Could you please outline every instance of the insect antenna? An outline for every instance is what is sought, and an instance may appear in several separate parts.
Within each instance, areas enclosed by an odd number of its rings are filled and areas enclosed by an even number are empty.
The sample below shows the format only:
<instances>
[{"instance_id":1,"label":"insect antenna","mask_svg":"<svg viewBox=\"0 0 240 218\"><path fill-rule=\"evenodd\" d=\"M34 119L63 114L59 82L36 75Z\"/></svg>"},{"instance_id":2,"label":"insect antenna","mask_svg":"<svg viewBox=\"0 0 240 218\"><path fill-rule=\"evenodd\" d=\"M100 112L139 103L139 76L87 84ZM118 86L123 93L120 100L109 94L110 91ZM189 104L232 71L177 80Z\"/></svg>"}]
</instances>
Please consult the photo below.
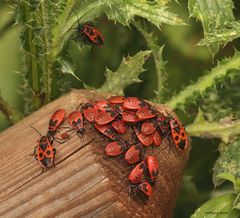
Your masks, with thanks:
<instances>
[{"instance_id":1,"label":"insect antenna","mask_svg":"<svg viewBox=\"0 0 240 218\"><path fill-rule=\"evenodd\" d=\"M34 127L30 125L30 126L34 131L35 129L35 133L36 132L41 136L43 135Z\"/></svg>"}]
</instances>

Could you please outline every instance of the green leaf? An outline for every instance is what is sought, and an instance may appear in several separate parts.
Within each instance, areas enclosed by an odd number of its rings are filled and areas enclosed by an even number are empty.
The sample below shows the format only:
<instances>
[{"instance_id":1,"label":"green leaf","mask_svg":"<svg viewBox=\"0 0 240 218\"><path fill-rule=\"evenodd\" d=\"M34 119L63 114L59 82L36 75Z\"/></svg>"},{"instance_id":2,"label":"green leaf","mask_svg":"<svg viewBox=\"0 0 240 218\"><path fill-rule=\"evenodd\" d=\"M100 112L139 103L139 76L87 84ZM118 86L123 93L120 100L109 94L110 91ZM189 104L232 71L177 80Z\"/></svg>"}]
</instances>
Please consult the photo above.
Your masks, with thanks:
<instances>
[{"instance_id":1,"label":"green leaf","mask_svg":"<svg viewBox=\"0 0 240 218\"><path fill-rule=\"evenodd\" d=\"M204 113L204 115L205 119L211 122L216 121L218 121L226 117L230 117L234 115L234 119L240 118L240 109L239 111L240 103L240 94L239 89L240 75L240 71L238 70L234 71L232 69L229 75L220 83L216 85L216 89L211 90L211 93L208 93L208 95L205 95L203 100L200 105L201 109Z\"/></svg>"},{"instance_id":2,"label":"green leaf","mask_svg":"<svg viewBox=\"0 0 240 218\"><path fill-rule=\"evenodd\" d=\"M85 23L93 20L104 12L105 12L108 17L116 22L120 22L124 25L129 25L132 20L133 22L134 16L140 16L146 19L155 25L159 27L161 23L164 23L172 25L181 25L185 23L173 13L169 12L167 7L165 6L167 1L166 0L158 1L153 2L153 4L147 1L131 0L101 0L83 1L80 6L73 4L76 3L72 0L63 0L66 1L65 5L62 10L62 14L59 15L59 21L52 31L53 35L52 42L53 46L49 56L53 59L57 57L60 53L69 39L71 33L70 29L77 25L79 23Z\"/></svg>"},{"instance_id":3,"label":"green leaf","mask_svg":"<svg viewBox=\"0 0 240 218\"><path fill-rule=\"evenodd\" d=\"M222 180L220 179L225 180L227 180L233 183L234 189L235 191L239 192L240 190L240 178L237 178L231 174L227 172L223 173L221 173L216 176L216 178Z\"/></svg>"},{"instance_id":4,"label":"green leaf","mask_svg":"<svg viewBox=\"0 0 240 218\"><path fill-rule=\"evenodd\" d=\"M203 46L203 45L210 46L216 44L221 44L225 45L229 42L235 39L240 37L240 22L233 22L229 23L228 27L222 28L220 30L216 30L214 33L210 33L206 35L206 37L199 42L198 45Z\"/></svg>"},{"instance_id":5,"label":"green leaf","mask_svg":"<svg viewBox=\"0 0 240 218\"><path fill-rule=\"evenodd\" d=\"M129 25L130 23L134 18L134 16L138 16L142 17L146 19L150 22L158 27L163 23L173 25L183 25L184 23L181 19L177 17L177 15L169 11L167 7L160 3L156 1L155 4L149 4L148 1L130 0L105 0L105 1L108 6L108 7L105 11L105 12L109 19L119 22L124 25Z\"/></svg>"},{"instance_id":6,"label":"green leaf","mask_svg":"<svg viewBox=\"0 0 240 218\"><path fill-rule=\"evenodd\" d=\"M204 32L204 37L208 37L210 35L214 36L216 32L222 29L224 29L228 27L229 23L235 21L234 14L233 16L233 11L234 5L232 0L189 0L188 2L188 6L190 14L190 16L195 17L201 21L203 26ZM210 51L214 56L219 49L219 42L215 42L208 45Z\"/></svg>"},{"instance_id":7,"label":"green leaf","mask_svg":"<svg viewBox=\"0 0 240 218\"><path fill-rule=\"evenodd\" d=\"M231 174L232 176L237 178L236 183L235 181L236 186L234 188L238 190L239 192L240 184L239 180L240 176L240 140L236 140L238 141L235 141L231 144L227 146L226 147L222 153L221 153L219 158L215 164L214 168L213 177L213 181L215 185L216 186L220 185L223 181L224 180L217 175L224 173Z\"/></svg>"},{"instance_id":8,"label":"green leaf","mask_svg":"<svg viewBox=\"0 0 240 218\"><path fill-rule=\"evenodd\" d=\"M237 180L236 179L232 174L225 172L226 173L221 173L216 176L216 178L221 179L227 180L230 181L235 185Z\"/></svg>"},{"instance_id":9,"label":"green leaf","mask_svg":"<svg viewBox=\"0 0 240 218\"><path fill-rule=\"evenodd\" d=\"M111 70L107 69L105 75L106 76L106 80L100 89L97 89L101 92L108 92L113 93L119 95L124 95L123 91L124 91L125 87L133 83L138 83L142 81L138 78L138 77L140 73L144 71L143 67L142 66L150 55L151 51L139 51L135 56L131 57L123 58L123 60L118 69L116 72L112 72Z\"/></svg>"},{"instance_id":10,"label":"green leaf","mask_svg":"<svg viewBox=\"0 0 240 218\"><path fill-rule=\"evenodd\" d=\"M240 52L236 51L234 56L230 58L225 59L219 62L218 65L209 72L203 76L195 83L187 87L178 94L172 97L166 104L170 106L170 107L174 109L180 107L185 108L188 104L189 103L194 104L195 102L195 105L197 101L202 95L202 97L212 89L215 87L216 83L221 83L219 82L224 81L224 77L226 77L227 76L229 71L235 69L240 69Z\"/></svg>"},{"instance_id":11,"label":"green leaf","mask_svg":"<svg viewBox=\"0 0 240 218\"><path fill-rule=\"evenodd\" d=\"M73 66L68 62L61 59L58 59L58 61L61 65L61 70L63 74L69 74L76 78L79 82L83 82L81 80L74 72Z\"/></svg>"},{"instance_id":12,"label":"green leaf","mask_svg":"<svg viewBox=\"0 0 240 218\"><path fill-rule=\"evenodd\" d=\"M234 205L234 202L236 198L236 194L231 194L226 194L212 199L203 204L200 208L199 207L191 217L192 218L238 218L240 215L240 211L235 209L232 209Z\"/></svg>"}]
</instances>

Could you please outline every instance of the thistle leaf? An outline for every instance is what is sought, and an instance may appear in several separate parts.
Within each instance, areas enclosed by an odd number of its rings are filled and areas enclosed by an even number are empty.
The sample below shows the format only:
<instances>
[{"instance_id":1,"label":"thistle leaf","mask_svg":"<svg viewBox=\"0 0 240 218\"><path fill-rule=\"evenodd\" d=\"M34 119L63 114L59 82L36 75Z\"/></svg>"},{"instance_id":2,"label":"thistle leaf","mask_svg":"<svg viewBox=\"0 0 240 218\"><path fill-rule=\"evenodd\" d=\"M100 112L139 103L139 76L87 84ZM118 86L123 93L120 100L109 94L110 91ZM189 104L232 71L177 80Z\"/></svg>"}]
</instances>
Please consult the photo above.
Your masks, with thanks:
<instances>
[{"instance_id":1,"label":"thistle leaf","mask_svg":"<svg viewBox=\"0 0 240 218\"><path fill-rule=\"evenodd\" d=\"M199 42L198 45L202 46L207 45L205 46L210 46L216 44L221 44L225 45L229 42L235 39L240 37L240 22L232 22L230 23L229 23L228 27L222 28L218 30L217 29L214 33L210 33L206 35L206 37Z\"/></svg>"},{"instance_id":2,"label":"thistle leaf","mask_svg":"<svg viewBox=\"0 0 240 218\"><path fill-rule=\"evenodd\" d=\"M57 26L53 29L53 48L51 52L52 58L57 57L63 48L70 36L70 29L77 25L79 23L84 23L93 20L104 12L109 18L115 22L118 22L124 25L129 25L132 20L133 22L134 16L139 16L145 18L150 22L159 27L163 23L174 25L183 25L184 23L177 15L169 11L166 5L168 1L166 0L156 1L152 2L148 1L130 0L101 0L85 1L81 3L80 7L74 7L74 0L64 0L67 1L66 6L64 11L63 9L63 15L60 15L60 21ZM68 19L64 21L64 19L67 14L69 15Z\"/></svg>"},{"instance_id":3,"label":"thistle leaf","mask_svg":"<svg viewBox=\"0 0 240 218\"><path fill-rule=\"evenodd\" d=\"M238 120L232 120L231 117L227 117L223 119L218 122L209 122L205 120L204 119L202 115L199 115L203 113L201 111L193 123L193 124L188 125L186 129L189 135L199 137L214 138L218 138L222 139L225 143L229 143L233 138L240 134L240 121Z\"/></svg>"},{"instance_id":4,"label":"thistle leaf","mask_svg":"<svg viewBox=\"0 0 240 218\"><path fill-rule=\"evenodd\" d=\"M240 71L238 70L234 70L236 71L231 71L227 77L220 83L216 85L216 89L204 96L204 98L200 106L204 114L205 119L211 122L215 121L219 121L221 119L225 117L232 116L234 116L234 118L240 118L240 110L239 112L240 104L240 100L239 102L240 96L240 88L239 84L240 80Z\"/></svg>"},{"instance_id":5,"label":"thistle leaf","mask_svg":"<svg viewBox=\"0 0 240 218\"><path fill-rule=\"evenodd\" d=\"M220 177L219 179L219 174L226 173L230 174L239 180L239 179L240 175L240 140L236 140L231 144L227 146L225 146L225 148L223 151L215 164L214 168L213 177L213 181L215 185L216 186L221 185L224 180ZM235 185L239 186L239 182L238 180L238 184Z\"/></svg>"},{"instance_id":6,"label":"thistle leaf","mask_svg":"<svg viewBox=\"0 0 240 218\"><path fill-rule=\"evenodd\" d=\"M142 17L146 19L150 22L158 27L163 23L171 25L183 25L184 23L177 15L169 11L167 7L157 1L153 4L148 3L148 1L130 0L105 0L106 4L108 6L105 11L105 12L109 19L119 22L124 25L129 25L130 23L134 18L134 16L138 16Z\"/></svg>"},{"instance_id":7,"label":"thistle leaf","mask_svg":"<svg viewBox=\"0 0 240 218\"><path fill-rule=\"evenodd\" d=\"M58 61L61 65L61 72L64 74L69 74L76 78L79 82L82 82L80 78L75 74L73 67L70 63L61 59L58 59Z\"/></svg>"},{"instance_id":8,"label":"thistle leaf","mask_svg":"<svg viewBox=\"0 0 240 218\"><path fill-rule=\"evenodd\" d=\"M193 104L196 103L197 99L202 96L202 97L212 89L215 87L216 83L219 83L224 80L225 77L229 75L228 72L231 70L235 69L239 70L240 68L240 54L237 50L235 54L233 57L225 59L219 62L218 65L209 72L203 76L195 83L187 87L178 94L177 95L172 97L167 103L170 107L174 109L180 107L184 108L189 103Z\"/></svg>"},{"instance_id":9,"label":"thistle leaf","mask_svg":"<svg viewBox=\"0 0 240 218\"><path fill-rule=\"evenodd\" d=\"M215 179L224 180L226 180L232 182L233 186L234 186L234 190L237 192L240 192L240 178L236 178L235 176L230 173L226 172L222 173L221 173L217 175L216 175Z\"/></svg>"},{"instance_id":10,"label":"thistle leaf","mask_svg":"<svg viewBox=\"0 0 240 218\"><path fill-rule=\"evenodd\" d=\"M131 57L123 58L123 60L118 69L116 72L112 72L111 70L107 69L105 74L106 78L106 80L102 86L99 90L101 92L108 92L113 93L119 95L123 95L124 88L133 83L138 83L142 81L138 78L138 77L140 73L144 71L143 67L142 66L150 55L151 51L139 51L135 56Z\"/></svg>"},{"instance_id":11,"label":"thistle leaf","mask_svg":"<svg viewBox=\"0 0 240 218\"><path fill-rule=\"evenodd\" d=\"M214 36L219 30L227 28L229 24L235 20L233 13L233 11L234 5L232 0L210 0L212 1L206 0L189 0L188 5L190 16L199 19L202 23L204 31L204 38L207 38L209 36ZM220 42L215 42L207 45L210 51L213 55L215 55L219 49L220 44L218 43Z\"/></svg>"}]
</instances>

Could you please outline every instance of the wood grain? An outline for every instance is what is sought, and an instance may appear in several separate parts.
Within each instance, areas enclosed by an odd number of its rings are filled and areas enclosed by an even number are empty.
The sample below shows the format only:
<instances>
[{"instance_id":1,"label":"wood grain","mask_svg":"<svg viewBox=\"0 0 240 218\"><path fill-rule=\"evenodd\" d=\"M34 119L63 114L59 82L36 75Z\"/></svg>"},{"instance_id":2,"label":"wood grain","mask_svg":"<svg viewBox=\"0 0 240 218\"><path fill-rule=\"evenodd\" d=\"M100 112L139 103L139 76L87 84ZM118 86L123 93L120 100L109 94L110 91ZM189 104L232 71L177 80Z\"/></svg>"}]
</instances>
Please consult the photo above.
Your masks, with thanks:
<instances>
[{"instance_id":1,"label":"wood grain","mask_svg":"<svg viewBox=\"0 0 240 218\"><path fill-rule=\"evenodd\" d=\"M170 152L166 149L156 148L146 150L148 154L153 154L158 157L160 167L158 179L153 188L154 192L153 196L148 200L138 196L129 196L129 184L127 177L132 167L123 161L122 157L111 158L104 156L104 146L109 142L93 129L90 125L86 125L86 133L81 140L76 134L68 141L62 144L54 143L57 150L56 159L56 166L41 173L41 169L32 154L39 136L30 126L32 126L39 130L42 134L46 134L50 116L57 108L64 108L69 112L75 109L81 103L93 99L103 98L104 97L92 91L83 90L79 91L73 90L68 94L40 109L0 134L0 217L85 217L161 217L165 218L172 217L181 181L181 177L188 158L189 150L181 154L167 139L163 143L162 148L169 144ZM158 110L170 110L164 106L158 106Z\"/></svg>"}]
</instances>

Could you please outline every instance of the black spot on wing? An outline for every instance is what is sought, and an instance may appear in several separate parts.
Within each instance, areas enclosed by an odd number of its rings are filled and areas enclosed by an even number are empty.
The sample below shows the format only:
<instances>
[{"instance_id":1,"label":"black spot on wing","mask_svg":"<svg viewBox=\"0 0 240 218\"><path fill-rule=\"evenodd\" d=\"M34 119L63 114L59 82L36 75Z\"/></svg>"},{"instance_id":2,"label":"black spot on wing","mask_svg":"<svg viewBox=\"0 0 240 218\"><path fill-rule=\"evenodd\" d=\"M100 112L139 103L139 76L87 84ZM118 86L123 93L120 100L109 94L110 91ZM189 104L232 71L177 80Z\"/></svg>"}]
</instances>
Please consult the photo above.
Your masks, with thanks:
<instances>
[{"instance_id":1,"label":"black spot on wing","mask_svg":"<svg viewBox=\"0 0 240 218\"><path fill-rule=\"evenodd\" d=\"M186 140L182 140L178 143L178 147L182 150L184 150L186 147Z\"/></svg>"}]
</instances>

